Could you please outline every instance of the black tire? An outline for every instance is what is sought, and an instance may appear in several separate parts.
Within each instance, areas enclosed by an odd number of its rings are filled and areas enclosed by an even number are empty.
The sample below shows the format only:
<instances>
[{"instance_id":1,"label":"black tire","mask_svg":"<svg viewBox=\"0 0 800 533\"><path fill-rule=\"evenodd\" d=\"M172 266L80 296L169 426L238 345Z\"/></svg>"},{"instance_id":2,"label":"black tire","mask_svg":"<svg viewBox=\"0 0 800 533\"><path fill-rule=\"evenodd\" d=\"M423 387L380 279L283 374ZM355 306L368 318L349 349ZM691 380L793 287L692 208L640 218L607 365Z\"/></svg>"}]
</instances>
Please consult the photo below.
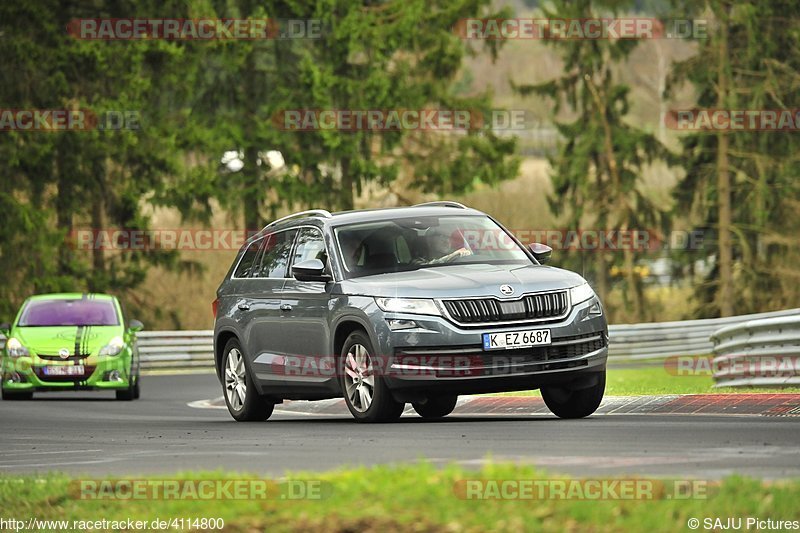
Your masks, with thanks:
<instances>
[{"instance_id":1,"label":"black tire","mask_svg":"<svg viewBox=\"0 0 800 533\"><path fill-rule=\"evenodd\" d=\"M558 418L573 419L587 417L596 411L602 400L604 393L606 377L606 372L599 373L598 381L593 385L587 388L573 389L566 387L542 387L541 392L546 405Z\"/></svg>"},{"instance_id":2,"label":"black tire","mask_svg":"<svg viewBox=\"0 0 800 533\"><path fill-rule=\"evenodd\" d=\"M415 411L423 418L430 419L441 418L450 414L454 410L459 396L441 396L429 398L423 403L413 403L412 405Z\"/></svg>"},{"instance_id":3,"label":"black tire","mask_svg":"<svg viewBox=\"0 0 800 533\"><path fill-rule=\"evenodd\" d=\"M118 390L116 392L116 399L120 401L130 401L134 400L139 399L140 394L139 385L139 376L134 376L133 381L129 385L128 389Z\"/></svg>"},{"instance_id":4,"label":"black tire","mask_svg":"<svg viewBox=\"0 0 800 533\"><path fill-rule=\"evenodd\" d=\"M340 378L343 395L348 408L356 421L362 423L389 422L398 420L405 409L405 404L394 399L380 372L374 372L375 366L372 362L375 352L368 336L363 330L358 330L351 333L346 340L343 346L339 361ZM357 349L357 345L363 347L366 351L366 357L372 369L371 374L364 374L367 379L372 376L371 399L366 409L355 403L360 402L358 394L353 394L353 400L348 392L353 387L347 384L351 377L348 373L348 354ZM369 387L367 380L362 380L365 384Z\"/></svg>"},{"instance_id":5,"label":"black tire","mask_svg":"<svg viewBox=\"0 0 800 533\"><path fill-rule=\"evenodd\" d=\"M231 416L238 422L248 422L265 421L270 417L274 409L274 403L261 396L249 375L241 346L237 338L232 338L226 343L223 354L222 369L223 396ZM234 404L229 396L229 389L228 370L229 358L234 356L234 352L238 352L241 363L238 373L234 373L243 379L244 401L240 404ZM235 387L230 390L241 401L240 391L242 387ZM236 376L231 376L234 381Z\"/></svg>"},{"instance_id":6,"label":"black tire","mask_svg":"<svg viewBox=\"0 0 800 533\"><path fill-rule=\"evenodd\" d=\"M2 400L7 401L27 401L33 399L33 391L25 391L21 392L13 391L9 391L5 389L2 389Z\"/></svg>"}]
</instances>

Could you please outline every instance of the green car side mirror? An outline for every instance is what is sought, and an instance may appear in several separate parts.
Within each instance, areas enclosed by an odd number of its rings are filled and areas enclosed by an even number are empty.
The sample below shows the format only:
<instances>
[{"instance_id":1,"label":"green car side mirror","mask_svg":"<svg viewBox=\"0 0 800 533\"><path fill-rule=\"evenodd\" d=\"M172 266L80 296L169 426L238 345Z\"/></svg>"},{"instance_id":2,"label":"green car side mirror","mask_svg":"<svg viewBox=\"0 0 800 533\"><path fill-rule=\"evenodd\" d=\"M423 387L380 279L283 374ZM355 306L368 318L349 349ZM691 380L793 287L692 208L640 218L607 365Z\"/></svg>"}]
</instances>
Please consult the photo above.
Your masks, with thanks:
<instances>
[{"instance_id":1,"label":"green car side mirror","mask_svg":"<svg viewBox=\"0 0 800 533\"><path fill-rule=\"evenodd\" d=\"M6 337L8 337L10 333L11 328L11 324L7 323L1 323L0 326L0 334Z\"/></svg>"},{"instance_id":2,"label":"green car side mirror","mask_svg":"<svg viewBox=\"0 0 800 533\"><path fill-rule=\"evenodd\" d=\"M132 332L136 332L140 331L144 329L144 327L143 323L137 320L134 319L129 321L129 325L128 329Z\"/></svg>"}]
</instances>

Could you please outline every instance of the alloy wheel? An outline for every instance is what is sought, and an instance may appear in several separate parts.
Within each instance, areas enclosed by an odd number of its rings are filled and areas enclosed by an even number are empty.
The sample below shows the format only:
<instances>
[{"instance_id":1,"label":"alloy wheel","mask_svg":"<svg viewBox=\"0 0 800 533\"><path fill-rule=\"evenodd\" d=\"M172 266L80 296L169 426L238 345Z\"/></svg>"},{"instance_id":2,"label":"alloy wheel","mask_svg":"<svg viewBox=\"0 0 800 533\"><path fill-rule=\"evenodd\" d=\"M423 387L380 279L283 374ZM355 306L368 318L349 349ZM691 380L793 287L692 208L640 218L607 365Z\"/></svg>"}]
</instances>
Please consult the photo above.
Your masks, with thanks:
<instances>
[{"instance_id":1,"label":"alloy wheel","mask_svg":"<svg viewBox=\"0 0 800 533\"><path fill-rule=\"evenodd\" d=\"M351 404L358 412L366 412L372 403L375 389L375 378L371 358L367 349L361 344L353 344L348 352L345 361L345 381L346 393Z\"/></svg>"},{"instance_id":2,"label":"alloy wheel","mask_svg":"<svg viewBox=\"0 0 800 533\"><path fill-rule=\"evenodd\" d=\"M245 379L246 373L243 358L241 353L237 348L232 348L228 354L225 372L225 388L228 401L234 410L240 410L244 405L246 398L247 389Z\"/></svg>"}]
</instances>

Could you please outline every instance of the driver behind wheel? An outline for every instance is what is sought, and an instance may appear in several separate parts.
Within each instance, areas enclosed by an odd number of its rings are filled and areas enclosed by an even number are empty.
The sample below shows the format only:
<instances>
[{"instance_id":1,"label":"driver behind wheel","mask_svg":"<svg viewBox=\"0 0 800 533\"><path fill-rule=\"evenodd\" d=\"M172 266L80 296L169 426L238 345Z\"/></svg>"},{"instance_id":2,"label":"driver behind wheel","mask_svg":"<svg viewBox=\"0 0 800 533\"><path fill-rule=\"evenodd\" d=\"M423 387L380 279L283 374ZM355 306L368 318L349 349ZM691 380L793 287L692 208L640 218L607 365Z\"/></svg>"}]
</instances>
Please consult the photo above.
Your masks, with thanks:
<instances>
[{"instance_id":1,"label":"driver behind wheel","mask_svg":"<svg viewBox=\"0 0 800 533\"><path fill-rule=\"evenodd\" d=\"M410 263L420 265L440 264L452 262L461 257L472 255L472 251L466 247L462 247L455 249L449 236L440 232L435 232L428 236L422 237L418 239L414 250L415 256Z\"/></svg>"}]
</instances>

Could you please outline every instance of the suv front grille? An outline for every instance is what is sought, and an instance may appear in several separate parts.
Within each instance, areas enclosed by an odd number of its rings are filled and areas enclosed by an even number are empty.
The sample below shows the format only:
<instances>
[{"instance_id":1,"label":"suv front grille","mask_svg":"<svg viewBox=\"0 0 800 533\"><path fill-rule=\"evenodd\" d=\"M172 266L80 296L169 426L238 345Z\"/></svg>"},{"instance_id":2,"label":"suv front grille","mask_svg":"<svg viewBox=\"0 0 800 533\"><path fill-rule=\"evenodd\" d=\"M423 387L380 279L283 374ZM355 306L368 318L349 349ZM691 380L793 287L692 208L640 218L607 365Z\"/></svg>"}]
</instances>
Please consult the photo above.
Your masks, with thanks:
<instances>
[{"instance_id":1,"label":"suv front grille","mask_svg":"<svg viewBox=\"0 0 800 533\"><path fill-rule=\"evenodd\" d=\"M607 346L605 332L594 332L585 334L555 338L551 345L503 350L484 351L481 345L399 348L395 351L395 355L401 364L408 358L413 361L418 361L420 357L431 358L443 357L449 362L456 356L478 357L483 363L491 366L496 361L505 358L513 359L520 363L534 363L577 358L599 350Z\"/></svg>"},{"instance_id":2,"label":"suv front grille","mask_svg":"<svg viewBox=\"0 0 800 533\"><path fill-rule=\"evenodd\" d=\"M510 301L493 298L450 300L443 300L444 307L455 322L466 324L479 324L497 322L533 319L548 319L560 317L566 314L568 307L567 291L556 291L558 292L539 293L525 296L520 299Z\"/></svg>"}]
</instances>

